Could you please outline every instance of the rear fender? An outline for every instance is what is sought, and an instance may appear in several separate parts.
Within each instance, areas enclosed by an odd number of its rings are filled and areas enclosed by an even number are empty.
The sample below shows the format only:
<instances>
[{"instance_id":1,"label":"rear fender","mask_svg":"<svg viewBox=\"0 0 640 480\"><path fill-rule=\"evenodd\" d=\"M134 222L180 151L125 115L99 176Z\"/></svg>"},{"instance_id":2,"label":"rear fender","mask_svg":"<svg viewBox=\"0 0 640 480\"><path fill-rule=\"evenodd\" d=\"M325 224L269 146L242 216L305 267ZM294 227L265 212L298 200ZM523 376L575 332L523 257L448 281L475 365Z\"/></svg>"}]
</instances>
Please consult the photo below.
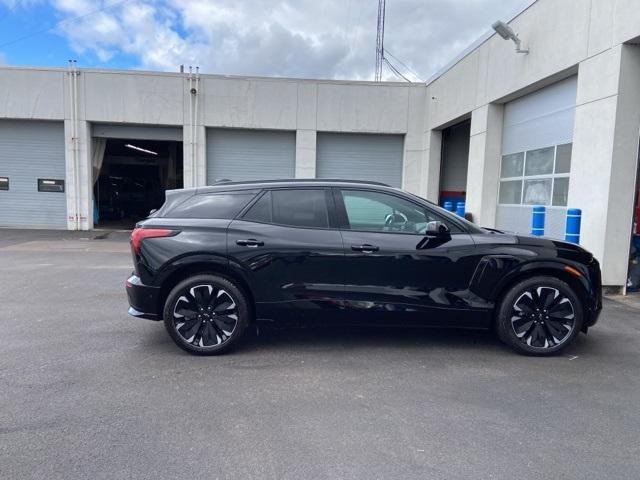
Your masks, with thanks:
<instances>
[{"instance_id":1,"label":"rear fender","mask_svg":"<svg viewBox=\"0 0 640 480\"><path fill-rule=\"evenodd\" d=\"M225 256L213 254L199 253L179 257L164 265L158 273L157 276L159 285L164 284L167 279L178 271L184 270L197 265L201 265L203 266L210 265L216 269L225 269L229 267L229 261Z\"/></svg>"}]
</instances>

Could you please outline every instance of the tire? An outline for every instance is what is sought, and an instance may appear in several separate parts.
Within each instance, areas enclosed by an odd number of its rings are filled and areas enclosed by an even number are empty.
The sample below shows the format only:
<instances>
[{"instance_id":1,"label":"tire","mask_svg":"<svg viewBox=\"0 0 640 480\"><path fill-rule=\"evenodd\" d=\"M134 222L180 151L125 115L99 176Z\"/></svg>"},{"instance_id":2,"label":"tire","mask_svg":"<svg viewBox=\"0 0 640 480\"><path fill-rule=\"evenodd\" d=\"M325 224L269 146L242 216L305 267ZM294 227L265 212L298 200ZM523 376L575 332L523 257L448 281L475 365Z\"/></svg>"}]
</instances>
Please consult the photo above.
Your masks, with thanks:
<instances>
[{"instance_id":1,"label":"tire","mask_svg":"<svg viewBox=\"0 0 640 480\"><path fill-rule=\"evenodd\" d=\"M500 302L497 310L496 329L500 340L518 353L535 356L545 356L559 353L572 343L581 330L583 323L583 306L578 296L568 284L556 278L547 276L536 276L519 282L507 291Z\"/></svg>"},{"instance_id":2,"label":"tire","mask_svg":"<svg viewBox=\"0 0 640 480\"><path fill-rule=\"evenodd\" d=\"M224 277L208 274L201 274L186 279L175 286L167 297L163 313L165 328L176 344L185 351L198 355L214 355L226 352L238 344L250 320L250 309L246 294L236 285Z\"/></svg>"}]
</instances>

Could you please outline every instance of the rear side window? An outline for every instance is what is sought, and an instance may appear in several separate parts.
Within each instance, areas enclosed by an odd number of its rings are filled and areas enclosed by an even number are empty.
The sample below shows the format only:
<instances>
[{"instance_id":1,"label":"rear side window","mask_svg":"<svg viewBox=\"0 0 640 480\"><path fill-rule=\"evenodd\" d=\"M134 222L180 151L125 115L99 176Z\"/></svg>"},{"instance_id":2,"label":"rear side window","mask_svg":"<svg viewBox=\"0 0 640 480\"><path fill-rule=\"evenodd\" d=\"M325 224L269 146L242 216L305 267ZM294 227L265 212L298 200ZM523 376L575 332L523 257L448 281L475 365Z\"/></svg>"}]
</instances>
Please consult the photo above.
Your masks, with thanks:
<instances>
[{"instance_id":1,"label":"rear side window","mask_svg":"<svg viewBox=\"0 0 640 480\"><path fill-rule=\"evenodd\" d=\"M249 192L228 192L213 194L205 194L195 195L177 206L168 212L165 216L169 218L187 218L210 219L232 219L255 197L256 192L253 191Z\"/></svg>"},{"instance_id":2,"label":"rear side window","mask_svg":"<svg viewBox=\"0 0 640 480\"><path fill-rule=\"evenodd\" d=\"M244 216L243 220L292 226L296 227L325 228L329 227L327 203L327 191L319 189L302 189L298 190L288 189L268 191L254 204Z\"/></svg>"}]
</instances>

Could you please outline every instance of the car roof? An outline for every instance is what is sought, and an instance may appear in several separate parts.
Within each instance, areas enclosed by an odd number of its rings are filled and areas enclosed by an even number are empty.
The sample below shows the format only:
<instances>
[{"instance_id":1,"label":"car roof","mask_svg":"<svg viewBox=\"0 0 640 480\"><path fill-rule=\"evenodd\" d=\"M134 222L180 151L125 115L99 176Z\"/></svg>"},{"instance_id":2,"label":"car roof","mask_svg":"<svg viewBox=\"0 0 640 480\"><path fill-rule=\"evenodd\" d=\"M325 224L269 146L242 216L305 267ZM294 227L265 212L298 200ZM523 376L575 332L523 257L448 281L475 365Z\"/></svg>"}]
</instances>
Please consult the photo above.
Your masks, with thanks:
<instances>
[{"instance_id":1,"label":"car roof","mask_svg":"<svg viewBox=\"0 0 640 480\"><path fill-rule=\"evenodd\" d=\"M197 194L228 190L231 189L256 189L287 186L346 186L351 185L393 188L388 185L380 182L340 179L276 179L273 180L241 181L237 182L222 180L217 182L210 186L198 187L195 189Z\"/></svg>"}]
</instances>

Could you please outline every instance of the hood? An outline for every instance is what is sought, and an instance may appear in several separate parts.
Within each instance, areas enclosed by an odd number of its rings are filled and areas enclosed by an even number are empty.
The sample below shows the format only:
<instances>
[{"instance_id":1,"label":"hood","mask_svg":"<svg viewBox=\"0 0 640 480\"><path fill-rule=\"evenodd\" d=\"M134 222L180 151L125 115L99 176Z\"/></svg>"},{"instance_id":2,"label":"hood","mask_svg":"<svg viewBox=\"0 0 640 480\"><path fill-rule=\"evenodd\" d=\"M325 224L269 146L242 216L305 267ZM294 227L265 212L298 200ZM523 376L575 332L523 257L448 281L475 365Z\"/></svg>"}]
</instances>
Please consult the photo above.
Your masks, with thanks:
<instances>
[{"instance_id":1,"label":"hood","mask_svg":"<svg viewBox=\"0 0 640 480\"><path fill-rule=\"evenodd\" d=\"M519 245L524 245L554 249L558 252L557 256L588 263L593 256L590 252L579 245L559 239L544 237L540 237L528 235L513 235Z\"/></svg>"}]
</instances>

